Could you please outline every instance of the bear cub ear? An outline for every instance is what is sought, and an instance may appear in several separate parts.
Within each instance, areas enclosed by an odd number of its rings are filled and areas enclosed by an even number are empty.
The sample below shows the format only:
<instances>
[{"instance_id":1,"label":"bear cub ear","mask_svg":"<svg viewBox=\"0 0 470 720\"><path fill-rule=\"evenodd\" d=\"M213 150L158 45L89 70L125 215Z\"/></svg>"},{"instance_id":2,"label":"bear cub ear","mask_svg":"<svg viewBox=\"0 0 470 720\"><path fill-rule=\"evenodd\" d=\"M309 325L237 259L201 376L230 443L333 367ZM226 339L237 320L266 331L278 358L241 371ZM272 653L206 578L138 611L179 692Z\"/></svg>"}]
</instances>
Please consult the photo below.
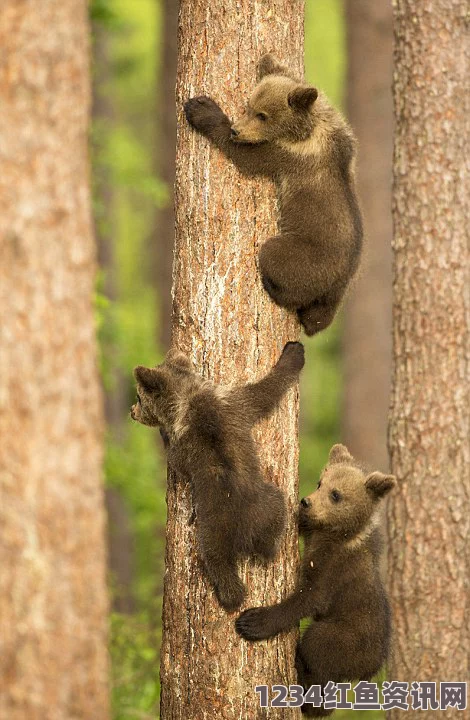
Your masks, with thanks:
<instances>
[{"instance_id":1,"label":"bear cub ear","mask_svg":"<svg viewBox=\"0 0 470 720\"><path fill-rule=\"evenodd\" d=\"M185 371L192 371L192 366L191 362L187 356L182 352L176 349L172 348L167 353L165 358L165 362L172 367L178 370Z\"/></svg>"},{"instance_id":2,"label":"bear cub ear","mask_svg":"<svg viewBox=\"0 0 470 720\"><path fill-rule=\"evenodd\" d=\"M137 366L134 370L134 375L135 379L145 390L149 392L162 391L164 386L164 381L161 373L155 368L147 368L143 366Z\"/></svg>"},{"instance_id":3,"label":"bear cub ear","mask_svg":"<svg viewBox=\"0 0 470 720\"><path fill-rule=\"evenodd\" d=\"M380 472L372 472L366 479L365 485L366 489L373 493L374 496L378 499L383 497L389 493L397 484L395 476L391 475L386 475Z\"/></svg>"},{"instance_id":4,"label":"bear cub ear","mask_svg":"<svg viewBox=\"0 0 470 720\"><path fill-rule=\"evenodd\" d=\"M311 107L318 97L318 91L316 88L309 86L299 86L291 91L288 96L288 104L292 109L300 111L309 111Z\"/></svg>"},{"instance_id":5,"label":"bear cub ear","mask_svg":"<svg viewBox=\"0 0 470 720\"><path fill-rule=\"evenodd\" d=\"M346 447L341 444L335 444L330 451L328 460L329 464L346 464L354 462L353 458Z\"/></svg>"},{"instance_id":6,"label":"bear cub ear","mask_svg":"<svg viewBox=\"0 0 470 720\"><path fill-rule=\"evenodd\" d=\"M291 74L288 69L281 64L270 52L261 57L257 65L257 80L259 81L269 75L279 75L289 77L293 79Z\"/></svg>"}]
</instances>

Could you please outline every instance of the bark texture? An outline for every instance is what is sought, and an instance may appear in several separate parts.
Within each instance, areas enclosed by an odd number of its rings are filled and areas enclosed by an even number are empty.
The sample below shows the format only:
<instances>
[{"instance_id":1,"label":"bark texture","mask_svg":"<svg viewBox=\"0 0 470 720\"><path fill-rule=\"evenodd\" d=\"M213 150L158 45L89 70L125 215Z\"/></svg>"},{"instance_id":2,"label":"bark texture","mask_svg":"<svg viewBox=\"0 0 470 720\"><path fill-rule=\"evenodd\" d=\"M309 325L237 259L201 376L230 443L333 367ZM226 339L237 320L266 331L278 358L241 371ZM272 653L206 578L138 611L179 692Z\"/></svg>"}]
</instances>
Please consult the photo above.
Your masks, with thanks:
<instances>
[{"instance_id":1,"label":"bark texture","mask_svg":"<svg viewBox=\"0 0 470 720\"><path fill-rule=\"evenodd\" d=\"M180 9L177 102L176 240L173 289L173 343L189 353L204 375L219 383L244 382L260 376L276 361L286 340L298 339L299 329L295 318L273 305L261 286L257 270L258 245L275 233L277 212L274 188L269 182L247 180L186 123L182 108L186 99L202 92L213 96L230 115L238 115L255 83L255 63L262 54L273 49L300 73L303 65L303 0L235 1L182 0ZM195 527L191 522L191 490L178 478L170 477L167 497L168 511L161 674L162 686L161 718L167 720L296 717L296 710L261 710L254 688L257 684L295 683L294 657L295 633L253 645L240 640L233 629L237 614L228 615L219 607L203 573L197 553ZM266 477L285 489L289 506L289 526L277 561L264 569L251 561L242 568L248 591L247 606L271 603L287 596L294 584L298 555L294 510L297 505L298 393L291 392L274 418L262 425L256 433Z\"/></svg>"},{"instance_id":2,"label":"bark texture","mask_svg":"<svg viewBox=\"0 0 470 720\"><path fill-rule=\"evenodd\" d=\"M3 0L0 10L0 95L1 174L0 179L0 437L0 522L2 530L0 545L1 663L0 717L15 720L62 720L108 718L104 518L101 479L102 441L102 404L97 372L92 299L94 290L95 256L91 225L88 157L89 83L87 1L49 0L39 3Z\"/></svg>"},{"instance_id":3,"label":"bark texture","mask_svg":"<svg viewBox=\"0 0 470 720\"><path fill-rule=\"evenodd\" d=\"M346 15L348 59L347 112L359 141L358 186L363 209L365 226L365 247L360 270L345 305L343 337L343 387L342 430L343 440L354 456L378 468L386 469L388 465L387 440L387 422L389 405L392 349L391 337L392 313L392 253L391 249L392 231L391 194L393 130L392 81L392 8L389 0L346 0Z\"/></svg>"},{"instance_id":4,"label":"bark texture","mask_svg":"<svg viewBox=\"0 0 470 720\"><path fill-rule=\"evenodd\" d=\"M468 35L468 5L466 0L394 0L395 64L394 95L396 120L393 215L394 219L394 369L390 431L391 465L399 480L399 490L390 502L390 550L389 577L395 624L395 638L390 677L405 681L463 681L469 678L470 616L469 577L470 530L469 423L469 295L468 214L469 170L466 159L470 105L467 85L470 67L470 47ZM461 717L461 711L447 709L446 718ZM408 711L409 720L422 717L421 711ZM401 716L397 709L391 713L392 720Z\"/></svg>"}]
</instances>

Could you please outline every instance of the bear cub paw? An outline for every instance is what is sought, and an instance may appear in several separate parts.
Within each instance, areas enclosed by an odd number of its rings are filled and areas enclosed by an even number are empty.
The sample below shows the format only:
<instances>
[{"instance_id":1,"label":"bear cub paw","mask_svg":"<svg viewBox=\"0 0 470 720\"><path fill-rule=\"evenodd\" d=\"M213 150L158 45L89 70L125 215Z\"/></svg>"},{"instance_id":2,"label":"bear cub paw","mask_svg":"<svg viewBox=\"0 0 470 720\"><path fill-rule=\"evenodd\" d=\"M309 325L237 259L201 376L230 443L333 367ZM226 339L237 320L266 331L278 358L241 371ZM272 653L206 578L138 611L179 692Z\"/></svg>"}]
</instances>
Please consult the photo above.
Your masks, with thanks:
<instances>
[{"instance_id":1,"label":"bear cub paw","mask_svg":"<svg viewBox=\"0 0 470 720\"><path fill-rule=\"evenodd\" d=\"M241 613L235 622L235 628L237 633L243 638L247 640L253 641L266 639L272 635L271 628L271 624L269 620L269 614L266 608L260 607L256 608L250 608Z\"/></svg>"},{"instance_id":2,"label":"bear cub paw","mask_svg":"<svg viewBox=\"0 0 470 720\"><path fill-rule=\"evenodd\" d=\"M305 363L305 353L303 344L299 342L288 342L285 346L279 361L284 367L288 367L297 372L303 368Z\"/></svg>"},{"instance_id":3,"label":"bear cub paw","mask_svg":"<svg viewBox=\"0 0 470 720\"><path fill-rule=\"evenodd\" d=\"M218 105L210 98L206 96L198 96L187 101L184 106L185 115L191 126L203 133L211 130L226 117Z\"/></svg>"}]
</instances>

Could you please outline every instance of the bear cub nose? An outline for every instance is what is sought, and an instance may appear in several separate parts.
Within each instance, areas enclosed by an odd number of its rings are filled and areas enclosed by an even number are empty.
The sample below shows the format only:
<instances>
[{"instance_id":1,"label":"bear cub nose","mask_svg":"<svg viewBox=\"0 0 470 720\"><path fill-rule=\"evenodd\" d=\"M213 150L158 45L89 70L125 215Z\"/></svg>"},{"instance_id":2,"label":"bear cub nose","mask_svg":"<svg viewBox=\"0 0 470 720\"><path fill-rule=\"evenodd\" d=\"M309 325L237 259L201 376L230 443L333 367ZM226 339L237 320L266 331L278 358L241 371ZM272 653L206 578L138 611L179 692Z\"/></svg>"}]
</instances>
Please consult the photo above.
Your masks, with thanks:
<instances>
[{"instance_id":1,"label":"bear cub nose","mask_svg":"<svg viewBox=\"0 0 470 720\"><path fill-rule=\"evenodd\" d=\"M240 132L233 127L231 129L231 135L234 137L238 136Z\"/></svg>"},{"instance_id":2,"label":"bear cub nose","mask_svg":"<svg viewBox=\"0 0 470 720\"><path fill-rule=\"evenodd\" d=\"M311 503L311 501L307 498L302 498L300 502L303 507L306 508L310 507Z\"/></svg>"}]
</instances>

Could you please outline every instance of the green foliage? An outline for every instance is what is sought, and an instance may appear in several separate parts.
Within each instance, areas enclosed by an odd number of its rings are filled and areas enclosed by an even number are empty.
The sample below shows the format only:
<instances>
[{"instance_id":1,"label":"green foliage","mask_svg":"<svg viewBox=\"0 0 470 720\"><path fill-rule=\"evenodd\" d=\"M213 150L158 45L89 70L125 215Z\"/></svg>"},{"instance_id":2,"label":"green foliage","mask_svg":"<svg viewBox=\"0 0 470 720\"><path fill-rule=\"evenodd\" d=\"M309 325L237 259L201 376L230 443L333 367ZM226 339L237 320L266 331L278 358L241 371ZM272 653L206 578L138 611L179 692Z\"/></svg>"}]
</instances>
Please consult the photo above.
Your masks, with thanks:
<instances>
[{"instance_id":1,"label":"green foliage","mask_svg":"<svg viewBox=\"0 0 470 720\"><path fill-rule=\"evenodd\" d=\"M90 3L90 7L89 12L91 21L95 24L99 24L107 28L114 28L118 26L118 17L112 7L110 0L92 0Z\"/></svg>"},{"instance_id":2,"label":"green foliage","mask_svg":"<svg viewBox=\"0 0 470 720\"><path fill-rule=\"evenodd\" d=\"M102 154L101 160L103 164L113 175L113 179L116 189L125 188L138 195L149 198L154 206L161 207L167 201L168 193L164 183L152 174L148 164L148 151L130 127L122 124L114 128L107 128L107 141Z\"/></svg>"},{"instance_id":3,"label":"green foliage","mask_svg":"<svg viewBox=\"0 0 470 720\"><path fill-rule=\"evenodd\" d=\"M111 617L111 649L113 694L112 699L112 712L114 720L134 720L138 718L142 720L154 720L158 715L160 686L158 676L155 670L159 661L159 631L154 629L153 619L159 616L161 608L157 605L147 611L130 616L113 613Z\"/></svg>"},{"instance_id":4,"label":"green foliage","mask_svg":"<svg viewBox=\"0 0 470 720\"><path fill-rule=\"evenodd\" d=\"M306 0L305 7L305 69L308 80L325 92L331 101L338 107L342 107L345 84L346 66L344 9L343 0Z\"/></svg>"},{"instance_id":5,"label":"green foliage","mask_svg":"<svg viewBox=\"0 0 470 720\"><path fill-rule=\"evenodd\" d=\"M332 327L319 335L312 341L306 343L306 365L301 382L300 433L300 458L299 463L300 485L300 496L311 493L316 487L321 469L325 465L330 447L339 439L339 425L338 410L341 388L339 361L339 323L337 319Z\"/></svg>"},{"instance_id":6,"label":"green foliage","mask_svg":"<svg viewBox=\"0 0 470 720\"><path fill-rule=\"evenodd\" d=\"M109 436L105 462L105 470L108 485L119 490L131 512L132 528L136 550L135 563L136 578L133 590L139 608L146 609L153 604L156 593L161 589L161 580L163 573L165 505L165 483L166 475L164 462L156 451L156 442L155 431L135 424L130 420L124 440L119 444Z\"/></svg>"}]
</instances>

